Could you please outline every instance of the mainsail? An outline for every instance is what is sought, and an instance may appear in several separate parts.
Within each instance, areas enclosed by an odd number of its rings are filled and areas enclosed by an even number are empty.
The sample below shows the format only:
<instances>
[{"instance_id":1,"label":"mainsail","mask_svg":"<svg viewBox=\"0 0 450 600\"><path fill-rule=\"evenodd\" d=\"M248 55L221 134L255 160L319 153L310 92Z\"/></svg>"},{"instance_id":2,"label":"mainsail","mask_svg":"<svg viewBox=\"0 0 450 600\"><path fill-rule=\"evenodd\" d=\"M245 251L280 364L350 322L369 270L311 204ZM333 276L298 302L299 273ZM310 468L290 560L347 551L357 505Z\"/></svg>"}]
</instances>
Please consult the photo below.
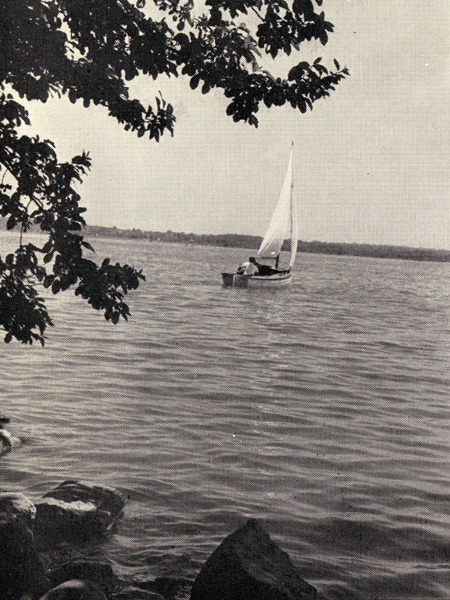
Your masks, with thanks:
<instances>
[{"instance_id":1,"label":"mainsail","mask_svg":"<svg viewBox=\"0 0 450 600\"><path fill-rule=\"evenodd\" d=\"M280 253L284 240L289 237L291 240L291 255L289 267L293 267L297 248L297 216L292 197L292 182L293 184L292 169L293 149L292 147L290 155L287 172L278 203L275 209L267 230L257 254L258 258L270 258L275 259Z\"/></svg>"}]
</instances>

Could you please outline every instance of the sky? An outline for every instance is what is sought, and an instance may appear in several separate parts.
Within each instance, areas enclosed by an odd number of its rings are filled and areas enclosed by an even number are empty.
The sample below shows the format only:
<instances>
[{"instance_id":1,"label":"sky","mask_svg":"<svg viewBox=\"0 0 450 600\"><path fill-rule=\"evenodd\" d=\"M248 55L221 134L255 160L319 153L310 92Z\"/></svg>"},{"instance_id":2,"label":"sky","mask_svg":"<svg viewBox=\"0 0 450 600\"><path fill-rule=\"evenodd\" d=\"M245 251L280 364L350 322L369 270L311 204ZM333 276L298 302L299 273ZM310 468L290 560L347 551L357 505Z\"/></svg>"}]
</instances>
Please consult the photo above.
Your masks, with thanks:
<instances>
[{"instance_id":1,"label":"sky","mask_svg":"<svg viewBox=\"0 0 450 600\"><path fill-rule=\"evenodd\" d=\"M140 78L132 82L131 92L147 105L161 92L174 107L177 118L174 138L166 132L159 143L125 132L103 108L69 104L67 99L28 104L33 132L54 141L61 161L87 150L94 163L80 190L88 224L152 231L172 231L190 233L231 233L263 235L283 183L292 140L294 144L294 194L300 217L299 240L381 244L450 249L450 5L448 0L324 0L322 9L336 28L325 47L318 42L305 43L294 57L284 58L268 65L277 76L286 76L291 64L321 56L323 65L333 68L334 57L352 74L340 83L328 99L317 101L306 115L287 107L260 108L258 129L232 120L224 114L228 101L217 90L203 96L199 90L190 91L188 79L180 77L167 80Z\"/></svg>"}]
</instances>

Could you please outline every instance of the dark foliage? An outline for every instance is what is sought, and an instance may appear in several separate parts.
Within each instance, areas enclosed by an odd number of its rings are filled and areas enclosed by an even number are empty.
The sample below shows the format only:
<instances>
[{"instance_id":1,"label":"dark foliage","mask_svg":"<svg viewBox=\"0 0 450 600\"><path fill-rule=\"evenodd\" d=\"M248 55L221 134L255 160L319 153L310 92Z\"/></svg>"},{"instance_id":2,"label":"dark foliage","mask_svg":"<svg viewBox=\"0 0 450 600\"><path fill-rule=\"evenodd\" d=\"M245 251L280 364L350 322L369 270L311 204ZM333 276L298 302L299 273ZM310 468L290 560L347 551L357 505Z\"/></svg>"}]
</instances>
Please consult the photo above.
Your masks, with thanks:
<instances>
[{"instance_id":1,"label":"dark foliage","mask_svg":"<svg viewBox=\"0 0 450 600\"><path fill-rule=\"evenodd\" d=\"M158 141L166 130L173 135L175 120L172 106L162 98L156 98L154 106L144 107L140 101L129 97L127 82L142 74L155 79L160 76L188 76L192 90L199 86L204 94L217 87L230 101L225 112L235 120L258 126L256 114L262 101L267 107L288 104L304 113L318 99L326 97L348 72L335 61L335 69L330 71L318 59L312 64L301 62L290 70L285 79L276 78L258 67L257 60L263 52L275 59L280 51L289 54L305 41L317 39L324 45L334 28L317 9L323 0L207 0L203 14L194 13L193 0L153 0L162 15L160 19L152 18L145 11L145 0L137 0L136 5L125 0L6 0L0 3L0 167L3 173L0 185L0 216L6 218L7 229L18 231L20 239L18 250L0 259L0 324L6 332L5 341L18 340L27 344L36 340L43 344L46 327L52 324L43 299L38 292L39 284L56 294L71 288L114 324L131 314L123 296L138 286L144 274L127 265L112 265L107 258L100 265L84 257L83 250L93 250L83 238L85 223L73 183L81 180L90 168L90 156L84 152L67 163L59 163L52 142L17 134L18 126L29 124L27 110L10 95L15 92L20 98L45 102L51 97L67 95L70 101L104 106L126 129ZM33 224L47 236L41 247L24 243L24 235ZM258 22L252 30L232 20L249 14Z\"/></svg>"}]
</instances>

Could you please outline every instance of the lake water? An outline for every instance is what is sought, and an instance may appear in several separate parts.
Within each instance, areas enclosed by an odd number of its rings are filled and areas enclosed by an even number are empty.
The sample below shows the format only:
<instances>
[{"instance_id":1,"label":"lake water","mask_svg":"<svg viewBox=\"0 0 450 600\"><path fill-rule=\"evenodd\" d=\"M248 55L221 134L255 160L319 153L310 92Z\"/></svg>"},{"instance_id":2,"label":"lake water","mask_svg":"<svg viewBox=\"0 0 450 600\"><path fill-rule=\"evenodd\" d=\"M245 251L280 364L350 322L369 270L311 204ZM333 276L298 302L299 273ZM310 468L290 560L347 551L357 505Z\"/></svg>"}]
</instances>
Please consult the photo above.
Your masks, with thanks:
<instances>
[{"instance_id":1,"label":"lake water","mask_svg":"<svg viewBox=\"0 0 450 600\"><path fill-rule=\"evenodd\" d=\"M56 327L49 331L46 346L3 345L0 411L11 417L10 431L24 440L21 446L0 460L2 490L24 491L33 501L66 478L78 478L118 488L128 500L117 533L101 547L119 574L150 578L162 575L193 577L221 540L251 517L259 518L273 539L288 552L306 580L333 599L425 599L450 597L450 431L450 264L299 254L292 286L273 292L222 288L219 271L233 269L249 255L246 250L126 241L96 240L97 254L143 267L148 279L129 298L133 320L113 326L69 293L48 299Z\"/></svg>"}]
</instances>

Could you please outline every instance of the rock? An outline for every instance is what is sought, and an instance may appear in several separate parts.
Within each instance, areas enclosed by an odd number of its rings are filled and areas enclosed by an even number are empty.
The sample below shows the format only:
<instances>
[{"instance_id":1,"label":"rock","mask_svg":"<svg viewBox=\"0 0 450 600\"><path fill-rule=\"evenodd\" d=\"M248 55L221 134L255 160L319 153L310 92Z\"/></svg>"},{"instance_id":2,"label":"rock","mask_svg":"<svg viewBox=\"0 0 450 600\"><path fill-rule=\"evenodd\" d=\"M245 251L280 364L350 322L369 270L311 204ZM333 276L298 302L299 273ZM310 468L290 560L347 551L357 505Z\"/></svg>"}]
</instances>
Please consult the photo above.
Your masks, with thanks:
<instances>
[{"instance_id":1,"label":"rock","mask_svg":"<svg viewBox=\"0 0 450 600\"><path fill-rule=\"evenodd\" d=\"M194 583L191 594L191 600L323 600L315 588L304 581L286 553L279 548L270 538L268 534L256 519L250 519L245 525L226 538L205 563Z\"/></svg>"},{"instance_id":2,"label":"rock","mask_svg":"<svg viewBox=\"0 0 450 600\"><path fill-rule=\"evenodd\" d=\"M0 427L0 456L7 453L11 451L11 449L20 444L19 438L14 437L11 433L4 429Z\"/></svg>"},{"instance_id":3,"label":"rock","mask_svg":"<svg viewBox=\"0 0 450 600\"><path fill-rule=\"evenodd\" d=\"M99 586L93 582L80 580L70 580L52 589L43 596L40 600L107 600L107 597Z\"/></svg>"},{"instance_id":4,"label":"rock","mask_svg":"<svg viewBox=\"0 0 450 600\"><path fill-rule=\"evenodd\" d=\"M166 600L164 597L157 593L149 591L144 590L138 587L130 586L124 588L120 591L110 596L110 600Z\"/></svg>"},{"instance_id":5,"label":"rock","mask_svg":"<svg viewBox=\"0 0 450 600\"><path fill-rule=\"evenodd\" d=\"M49 587L44 568L35 549L33 534L31 528L35 513L34 506L23 494L0 494L0 587L2 600L16 600L23 597L27 594L32 595L42 594Z\"/></svg>"},{"instance_id":6,"label":"rock","mask_svg":"<svg viewBox=\"0 0 450 600\"><path fill-rule=\"evenodd\" d=\"M33 503L22 493L0 493L0 514L7 515L15 520L23 522L25 526L32 529L36 514L36 509Z\"/></svg>"},{"instance_id":7,"label":"rock","mask_svg":"<svg viewBox=\"0 0 450 600\"><path fill-rule=\"evenodd\" d=\"M110 563L105 561L99 561L78 559L73 561L67 562L60 565L55 569L50 572L49 577L52 585L56 586L68 580L88 580L100 586L108 595L118 587L120 579L116 576Z\"/></svg>"},{"instance_id":8,"label":"rock","mask_svg":"<svg viewBox=\"0 0 450 600\"><path fill-rule=\"evenodd\" d=\"M184 578L178 578L161 576L149 581L142 581L137 584L140 588L153 592L168 600L175 600L180 595L184 598L188 598L188 593L192 586L192 581Z\"/></svg>"},{"instance_id":9,"label":"rock","mask_svg":"<svg viewBox=\"0 0 450 600\"><path fill-rule=\"evenodd\" d=\"M21 444L21 440L13 435L8 431L0 427L0 456L9 452L14 448Z\"/></svg>"},{"instance_id":10,"label":"rock","mask_svg":"<svg viewBox=\"0 0 450 600\"><path fill-rule=\"evenodd\" d=\"M55 537L66 539L77 538L85 541L93 536L99 536L105 534L118 517L122 515L124 500L117 491L111 488L95 486L84 482L66 481L44 495L41 501L36 504L37 513L35 526L40 535L46 537Z\"/></svg>"},{"instance_id":11,"label":"rock","mask_svg":"<svg viewBox=\"0 0 450 600\"><path fill-rule=\"evenodd\" d=\"M11 435L5 429L1 428L0 429L0 456L6 453L11 451L12 445Z\"/></svg>"},{"instance_id":12,"label":"rock","mask_svg":"<svg viewBox=\"0 0 450 600\"><path fill-rule=\"evenodd\" d=\"M0 415L0 456L7 453L11 451L11 449L21 444L21 440L13 435L10 432L3 428L3 423L10 423L10 418Z\"/></svg>"}]
</instances>

